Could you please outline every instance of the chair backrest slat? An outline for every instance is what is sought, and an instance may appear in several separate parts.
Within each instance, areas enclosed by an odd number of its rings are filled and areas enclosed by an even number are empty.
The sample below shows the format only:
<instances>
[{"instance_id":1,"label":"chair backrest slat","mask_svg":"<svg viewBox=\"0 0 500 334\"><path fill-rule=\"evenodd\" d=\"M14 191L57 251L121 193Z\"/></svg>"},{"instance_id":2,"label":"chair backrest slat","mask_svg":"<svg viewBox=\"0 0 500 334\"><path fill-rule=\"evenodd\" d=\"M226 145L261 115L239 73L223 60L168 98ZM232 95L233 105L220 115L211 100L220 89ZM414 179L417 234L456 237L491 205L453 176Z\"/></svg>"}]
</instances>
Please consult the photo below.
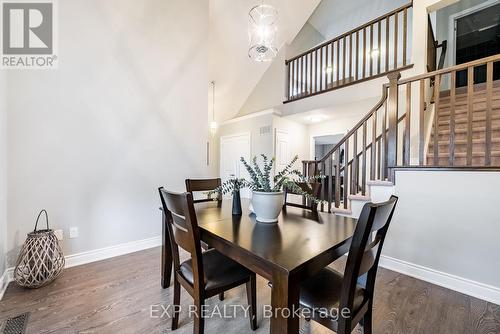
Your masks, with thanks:
<instances>
[{"instance_id":1,"label":"chair backrest slat","mask_svg":"<svg viewBox=\"0 0 500 334\"><path fill-rule=\"evenodd\" d=\"M180 262L178 246L190 253L193 264L193 272L195 285L200 284L200 277L203 277L203 266L202 264L200 235L193 202L192 194L188 192L184 193L176 193L168 191L163 188L159 188L159 191L163 209L166 219L166 223L170 241L172 248L172 252L174 263L174 270L179 270Z\"/></svg>"},{"instance_id":2,"label":"chair backrest slat","mask_svg":"<svg viewBox=\"0 0 500 334\"><path fill-rule=\"evenodd\" d=\"M347 261L344 277L340 307L352 309L354 298L354 294L359 277L367 274L366 291L367 298L373 298L373 292L378 264L388 228L392 218L398 199L396 196L392 196L387 202L377 204L371 203L367 203L363 208L354 233L351 244Z\"/></svg>"},{"instance_id":3,"label":"chair backrest slat","mask_svg":"<svg viewBox=\"0 0 500 334\"><path fill-rule=\"evenodd\" d=\"M308 200L302 195L302 204L290 202L288 200L288 195L290 194L297 195L301 195L296 192L290 189L285 188L285 200L284 207L288 206L292 206L306 209L310 209L313 211L317 211L317 204L313 201ZM310 183L304 182L297 182L296 184L305 192L315 197L315 198L319 198L321 190L321 183L317 182Z\"/></svg>"},{"instance_id":4,"label":"chair backrest slat","mask_svg":"<svg viewBox=\"0 0 500 334\"><path fill-rule=\"evenodd\" d=\"M194 192L206 192L211 191L219 187L222 183L220 178L214 178L212 179L186 179L185 181L186 187L186 191L192 193L194 197ZM207 198L193 200L194 203L206 202L214 200L209 196L205 197ZM217 199L219 202L222 200L222 196L219 192Z\"/></svg>"}]
</instances>

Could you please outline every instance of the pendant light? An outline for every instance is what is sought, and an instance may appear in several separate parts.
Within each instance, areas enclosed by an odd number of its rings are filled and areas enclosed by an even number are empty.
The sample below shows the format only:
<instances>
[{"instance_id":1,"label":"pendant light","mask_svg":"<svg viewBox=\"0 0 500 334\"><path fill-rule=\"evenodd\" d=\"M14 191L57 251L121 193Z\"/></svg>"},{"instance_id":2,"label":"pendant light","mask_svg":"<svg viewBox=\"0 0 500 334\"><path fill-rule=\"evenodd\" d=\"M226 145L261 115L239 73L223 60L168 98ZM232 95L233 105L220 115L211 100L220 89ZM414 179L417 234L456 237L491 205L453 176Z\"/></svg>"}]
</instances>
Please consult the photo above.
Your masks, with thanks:
<instances>
[{"instance_id":1,"label":"pendant light","mask_svg":"<svg viewBox=\"0 0 500 334\"><path fill-rule=\"evenodd\" d=\"M210 134L213 136L215 136L217 129L217 124L215 120L215 81L211 81L212 89L212 120L209 125Z\"/></svg>"},{"instance_id":2,"label":"pendant light","mask_svg":"<svg viewBox=\"0 0 500 334\"><path fill-rule=\"evenodd\" d=\"M262 3L250 9L248 21L249 47L248 55L250 59L260 62L270 61L275 58L278 52L278 48L276 46L277 26L278 12L275 7Z\"/></svg>"}]
</instances>

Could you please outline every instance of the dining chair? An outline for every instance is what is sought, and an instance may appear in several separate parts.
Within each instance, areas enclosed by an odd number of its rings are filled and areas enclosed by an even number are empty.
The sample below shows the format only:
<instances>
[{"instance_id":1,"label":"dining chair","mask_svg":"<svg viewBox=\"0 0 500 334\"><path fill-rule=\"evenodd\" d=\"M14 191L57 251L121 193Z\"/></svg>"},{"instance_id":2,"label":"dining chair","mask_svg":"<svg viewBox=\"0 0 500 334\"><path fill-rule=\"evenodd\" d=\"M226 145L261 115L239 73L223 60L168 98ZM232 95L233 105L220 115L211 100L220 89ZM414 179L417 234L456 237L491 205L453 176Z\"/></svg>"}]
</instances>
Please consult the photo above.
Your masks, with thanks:
<instances>
[{"instance_id":1,"label":"dining chair","mask_svg":"<svg viewBox=\"0 0 500 334\"><path fill-rule=\"evenodd\" d=\"M186 179L185 181L186 187L186 191L191 193L198 192L206 192L214 190L221 185L221 178L214 178L212 179ZM206 198L198 199L194 199L193 202L196 203L209 202L214 200L207 194ZM222 195L223 194L219 193L217 199L219 208L222 204Z\"/></svg>"},{"instance_id":2,"label":"dining chair","mask_svg":"<svg viewBox=\"0 0 500 334\"><path fill-rule=\"evenodd\" d=\"M316 321L339 334L351 333L358 323L362 324L365 334L372 334L372 316L374 289L380 255L391 219L398 200L397 196L392 196L388 201L380 204L367 203L363 208L351 242L345 270L343 274L328 267L323 269L317 274L301 283L300 298L301 307L309 310L307 319ZM366 286L358 284L358 278L366 274Z\"/></svg>"},{"instance_id":3,"label":"dining chair","mask_svg":"<svg viewBox=\"0 0 500 334\"><path fill-rule=\"evenodd\" d=\"M284 209L286 209L286 206L290 206L312 210L313 212L317 212L317 204L313 201L309 200L302 195L302 200L303 204L300 204L288 201L288 195L290 194L297 195L301 195L296 192L290 189L284 188L285 194ZM319 199L321 190L321 183L317 182L310 183L304 182L297 182L296 184L305 192Z\"/></svg>"},{"instance_id":4,"label":"dining chair","mask_svg":"<svg viewBox=\"0 0 500 334\"><path fill-rule=\"evenodd\" d=\"M174 193L159 187L161 203L166 216L166 224L171 244L174 269L174 296L173 300L174 312L172 320L172 330L176 330L178 327L181 286L194 298L195 314L193 334L200 334L204 332L204 319L201 313L205 300L233 288L246 284L247 299L249 304L250 325L252 330L257 330L256 303L256 275L252 272L238 263L220 253L214 249L202 253L200 241L200 234L191 193ZM179 255L179 247L188 252L192 257L181 263Z\"/></svg>"}]
</instances>

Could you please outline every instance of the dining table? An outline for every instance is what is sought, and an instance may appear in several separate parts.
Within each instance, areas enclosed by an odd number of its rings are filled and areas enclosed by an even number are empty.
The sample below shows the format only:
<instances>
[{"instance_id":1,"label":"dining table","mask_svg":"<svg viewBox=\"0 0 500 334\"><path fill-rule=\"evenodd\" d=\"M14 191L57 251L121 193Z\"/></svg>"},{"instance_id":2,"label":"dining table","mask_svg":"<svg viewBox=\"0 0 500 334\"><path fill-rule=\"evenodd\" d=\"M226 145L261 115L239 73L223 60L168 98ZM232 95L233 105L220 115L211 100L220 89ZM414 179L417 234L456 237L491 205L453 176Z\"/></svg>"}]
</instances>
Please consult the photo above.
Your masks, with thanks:
<instances>
[{"instance_id":1,"label":"dining table","mask_svg":"<svg viewBox=\"0 0 500 334\"><path fill-rule=\"evenodd\" d=\"M312 276L348 252L357 221L356 219L326 212L314 212L309 209L284 206L277 223L262 223L257 221L255 215L249 211L249 199L242 199L242 215L232 215L232 202L229 198L218 202L195 203L195 208L201 239L213 248L271 282L271 301L270 334L299 334L299 318L293 311L299 309L300 282ZM170 285L172 265L171 249L166 227L165 215L163 215L162 275L161 282L164 289Z\"/></svg>"}]
</instances>

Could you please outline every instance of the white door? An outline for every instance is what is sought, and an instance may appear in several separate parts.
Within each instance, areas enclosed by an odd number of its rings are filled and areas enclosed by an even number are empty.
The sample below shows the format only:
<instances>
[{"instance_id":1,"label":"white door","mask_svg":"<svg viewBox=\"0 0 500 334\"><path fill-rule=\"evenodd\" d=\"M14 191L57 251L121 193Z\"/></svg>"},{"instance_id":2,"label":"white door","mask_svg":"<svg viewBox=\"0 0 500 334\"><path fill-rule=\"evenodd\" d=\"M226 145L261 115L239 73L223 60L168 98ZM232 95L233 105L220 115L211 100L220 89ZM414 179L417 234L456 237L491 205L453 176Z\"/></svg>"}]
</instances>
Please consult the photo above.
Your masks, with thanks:
<instances>
[{"instance_id":1,"label":"white door","mask_svg":"<svg viewBox=\"0 0 500 334\"><path fill-rule=\"evenodd\" d=\"M248 178L248 174L240 160L243 156L248 162L250 159L250 142L251 138L250 133L242 133L240 134L230 135L221 137L220 146L220 176L223 182L234 176L239 177ZM250 198L250 192L247 188L241 191L241 197Z\"/></svg>"},{"instance_id":2,"label":"white door","mask_svg":"<svg viewBox=\"0 0 500 334\"><path fill-rule=\"evenodd\" d=\"M292 157L291 154L289 134L284 131L276 129L275 132L275 148L276 168L276 172L279 172L285 168L285 167L290 161Z\"/></svg>"}]
</instances>

